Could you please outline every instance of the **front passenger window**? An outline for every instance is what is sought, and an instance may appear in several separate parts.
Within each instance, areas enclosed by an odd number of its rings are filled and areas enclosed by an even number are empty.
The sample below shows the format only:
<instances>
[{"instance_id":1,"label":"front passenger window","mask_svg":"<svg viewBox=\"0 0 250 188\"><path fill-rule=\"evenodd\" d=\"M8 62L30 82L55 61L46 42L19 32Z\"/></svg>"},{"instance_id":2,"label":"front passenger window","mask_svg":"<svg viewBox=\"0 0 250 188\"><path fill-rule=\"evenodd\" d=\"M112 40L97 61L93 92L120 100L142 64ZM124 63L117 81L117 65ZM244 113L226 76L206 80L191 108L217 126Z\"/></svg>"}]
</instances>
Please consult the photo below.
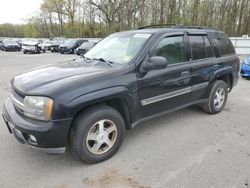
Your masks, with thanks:
<instances>
[{"instance_id":1,"label":"front passenger window","mask_svg":"<svg viewBox=\"0 0 250 188\"><path fill-rule=\"evenodd\" d=\"M173 64L187 61L186 56L185 49L185 45L184 40L182 36L174 36L172 37L168 37L161 40L155 49L152 54L154 56L160 56L164 57L168 60L168 64Z\"/></svg>"}]
</instances>

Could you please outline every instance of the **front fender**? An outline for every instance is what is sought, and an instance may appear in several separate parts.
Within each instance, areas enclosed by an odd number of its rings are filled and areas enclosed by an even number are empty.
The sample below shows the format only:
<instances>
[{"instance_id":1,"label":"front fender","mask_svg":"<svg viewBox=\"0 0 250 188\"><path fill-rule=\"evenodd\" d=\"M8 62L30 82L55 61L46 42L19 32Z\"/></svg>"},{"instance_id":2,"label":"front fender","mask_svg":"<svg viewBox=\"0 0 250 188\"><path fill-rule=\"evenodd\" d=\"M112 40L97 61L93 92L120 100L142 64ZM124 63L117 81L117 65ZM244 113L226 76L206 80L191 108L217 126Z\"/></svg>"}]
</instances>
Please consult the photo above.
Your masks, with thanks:
<instances>
[{"instance_id":1,"label":"front fender","mask_svg":"<svg viewBox=\"0 0 250 188\"><path fill-rule=\"evenodd\" d=\"M67 106L70 110L68 116L73 117L81 110L91 105L101 103L109 100L116 99L121 99L125 101L132 113L135 108L136 98L129 90L129 89L123 86L117 86L109 88L108 88L88 93L75 98L70 101Z\"/></svg>"}]
</instances>

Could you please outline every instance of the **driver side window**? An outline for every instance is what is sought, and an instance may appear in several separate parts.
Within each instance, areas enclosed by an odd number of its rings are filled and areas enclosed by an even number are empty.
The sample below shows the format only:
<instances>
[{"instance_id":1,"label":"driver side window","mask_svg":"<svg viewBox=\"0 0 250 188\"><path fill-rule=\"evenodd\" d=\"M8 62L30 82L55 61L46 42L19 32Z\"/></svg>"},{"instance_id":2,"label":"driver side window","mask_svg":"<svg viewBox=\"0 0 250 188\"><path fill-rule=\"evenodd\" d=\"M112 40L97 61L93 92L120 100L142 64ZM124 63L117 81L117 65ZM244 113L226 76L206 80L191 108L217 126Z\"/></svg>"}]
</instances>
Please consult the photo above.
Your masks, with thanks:
<instances>
[{"instance_id":1,"label":"driver side window","mask_svg":"<svg viewBox=\"0 0 250 188\"><path fill-rule=\"evenodd\" d=\"M160 56L164 57L168 60L168 64L174 64L187 61L184 41L183 36L172 36L174 37L169 37L162 39L154 50L152 54L154 56Z\"/></svg>"}]
</instances>

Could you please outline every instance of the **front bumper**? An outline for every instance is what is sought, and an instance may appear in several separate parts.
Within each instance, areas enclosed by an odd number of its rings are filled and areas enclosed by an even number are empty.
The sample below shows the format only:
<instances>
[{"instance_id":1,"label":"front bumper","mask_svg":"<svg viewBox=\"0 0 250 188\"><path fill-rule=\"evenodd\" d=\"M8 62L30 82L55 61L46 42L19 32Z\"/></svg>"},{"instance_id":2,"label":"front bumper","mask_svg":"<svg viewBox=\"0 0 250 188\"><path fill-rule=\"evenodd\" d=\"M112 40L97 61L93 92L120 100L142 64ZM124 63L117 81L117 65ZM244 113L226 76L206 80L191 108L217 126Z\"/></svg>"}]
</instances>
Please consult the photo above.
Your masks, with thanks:
<instances>
[{"instance_id":1,"label":"front bumper","mask_svg":"<svg viewBox=\"0 0 250 188\"><path fill-rule=\"evenodd\" d=\"M53 52L59 52L59 46L51 46L50 50Z\"/></svg>"},{"instance_id":2,"label":"front bumper","mask_svg":"<svg viewBox=\"0 0 250 188\"><path fill-rule=\"evenodd\" d=\"M31 53L36 53L38 50L39 49L35 46L30 46L26 47L28 46L23 46L22 49L23 51Z\"/></svg>"},{"instance_id":3,"label":"front bumper","mask_svg":"<svg viewBox=\"0 0 250 188\"><path fill-rule=\"evenodd\" d=\"M59 48L59 52L62 53L71 53L75 50L71 48L66 48L62 47L64 48Z\"/></svg>"},{"instance_id":4,"label":"front bumper","mask_svg":"<svg viewBox=\"0 0 250 188\"><path fill-rule=\"evenodd\" d=\"M66 146L68 142L68 135L72 119L60 120L54 120L49 122L45 122L34 120L32 120L21 115L16 111L9 97L5 102L3 109L2 115L5 122L8 128L10 133L13 133L16 138L20 143L24 144L28 147L45 153L51 154L55 154L64 153L66 149ZM35 136L36 142L31 139L30 135Z\"/></svg>"},{"instance_id":5,"label":"front bumper","mask_svg":"<svg viewBox=\"0 0 250 188\"><path fill-rule=\"evenodd\" d=\"M8 51L19 51L21 48L17 46L5 46L5 50Z\"/></svg>"},{"instance_id":6,"label":"front bumper","mask_svg":"<svg viewBox=\"0 0 250 188\"><path fill-rule=\"evenodd\" d=\"M247 65L243 63L241 67L241 69L240 73L242 77L250 77L250 65Z\"/></svg>"},{"instance_id":7,"label":"front bumper","mask_svg":"<svg viewBox=\"0 0 250 188\"><path fill-rule=\"evenodd\" d=\"M88 50L82 49L78 49L77 54L82 55L84 55L87 51Z\"/></svg>"}]
</instances>

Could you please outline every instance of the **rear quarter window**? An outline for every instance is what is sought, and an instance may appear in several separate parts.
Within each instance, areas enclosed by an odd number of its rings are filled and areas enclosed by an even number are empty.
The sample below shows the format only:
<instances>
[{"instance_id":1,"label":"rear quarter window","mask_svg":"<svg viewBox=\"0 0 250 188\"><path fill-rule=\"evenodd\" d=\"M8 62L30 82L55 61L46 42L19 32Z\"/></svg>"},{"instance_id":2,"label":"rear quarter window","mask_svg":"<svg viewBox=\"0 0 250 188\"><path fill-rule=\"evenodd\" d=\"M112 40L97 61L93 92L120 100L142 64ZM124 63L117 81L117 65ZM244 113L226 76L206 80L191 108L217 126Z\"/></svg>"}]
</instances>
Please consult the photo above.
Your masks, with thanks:
<instances>
[{"instance_id":1,"label":"rear quarter window","mask_svg":"<svg viewBox=\"0 0 250 188\"><path fill-rule=\"evenodd\" d=\"M207 36L205 35L188 35L192 54L192 60L196 60L203 59L207 58L214 57L214 52L210 42Z\"/></svg>"},{"instance_id":2,"label":"rear quarter window","mask_svg":"<svg viewBox=\"0 0 250 188\"><path fill-rule=\"evenodd\" d=\"M213 41L215 46L217 49L220 56L230 55L231 54L235 54L235 50L230 40L226 35L227 34L221 33L211 33L210 35Z\"/></svg>"}]
</instances>

